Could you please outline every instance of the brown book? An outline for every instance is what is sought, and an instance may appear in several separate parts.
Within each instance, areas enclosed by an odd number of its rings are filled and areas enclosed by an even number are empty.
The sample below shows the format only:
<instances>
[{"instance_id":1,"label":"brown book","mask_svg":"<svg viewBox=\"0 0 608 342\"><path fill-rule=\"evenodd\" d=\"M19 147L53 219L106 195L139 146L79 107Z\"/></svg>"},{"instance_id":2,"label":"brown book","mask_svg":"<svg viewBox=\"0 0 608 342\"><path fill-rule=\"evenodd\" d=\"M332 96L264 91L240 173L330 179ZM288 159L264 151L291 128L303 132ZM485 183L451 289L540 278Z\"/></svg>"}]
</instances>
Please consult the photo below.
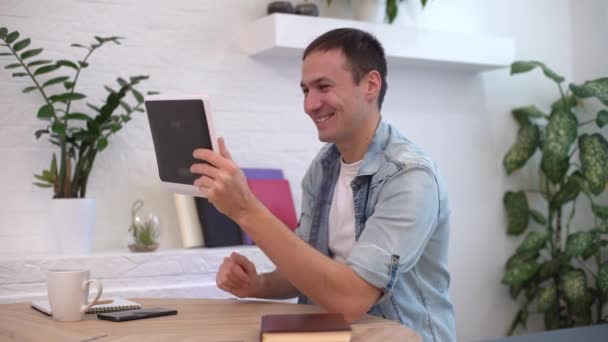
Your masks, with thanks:
<instances>
[{"instance_id":1,"label":"brown book","mask_svg":"<svg viewBox=\"0 0 608 342\"><path fill-rule=\"evenodd\" d=\"M348 342L351 338L351 327L345 320L342 314L289 314L267 315L262 316L261 331L261 342L295 342L314 341Z\"/></svg>"}]
</instances>

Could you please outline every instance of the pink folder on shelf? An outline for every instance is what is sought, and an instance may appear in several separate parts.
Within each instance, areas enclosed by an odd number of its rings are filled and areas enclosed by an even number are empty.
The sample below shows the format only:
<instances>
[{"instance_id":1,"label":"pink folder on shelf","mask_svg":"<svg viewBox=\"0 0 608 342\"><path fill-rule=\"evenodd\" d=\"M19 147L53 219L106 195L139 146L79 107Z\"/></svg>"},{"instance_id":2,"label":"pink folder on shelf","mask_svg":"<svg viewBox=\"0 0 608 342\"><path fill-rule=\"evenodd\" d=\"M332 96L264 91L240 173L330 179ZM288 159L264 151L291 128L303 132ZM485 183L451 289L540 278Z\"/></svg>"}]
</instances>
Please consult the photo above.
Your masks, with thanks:
<instances>
[{"instance_id":1,"label":"pink folder on shelf","mask_svg":"<svg viewBox=\"0 0 608 342\"><path fill-rule=\"evenodd\" d=\"M294 203L288 180L284 179L249 179L247 181L252 192L269 210L293 231L297 226L297 220Z\"/></svg>"}]
</instances>

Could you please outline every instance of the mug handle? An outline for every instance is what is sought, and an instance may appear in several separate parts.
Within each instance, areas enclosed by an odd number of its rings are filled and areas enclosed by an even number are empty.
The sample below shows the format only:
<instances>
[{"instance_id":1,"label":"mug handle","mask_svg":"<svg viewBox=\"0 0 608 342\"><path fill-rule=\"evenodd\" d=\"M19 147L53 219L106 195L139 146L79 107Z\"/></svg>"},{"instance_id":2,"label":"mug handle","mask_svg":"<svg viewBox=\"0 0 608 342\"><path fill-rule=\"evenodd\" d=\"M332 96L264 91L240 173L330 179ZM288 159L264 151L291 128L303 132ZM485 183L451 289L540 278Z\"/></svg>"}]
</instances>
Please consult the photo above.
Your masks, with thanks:
<instances>
[{"instance_id":1,"label":"mug handle","mask_svg":"<svg viewBox=\"0 0 608 342\"><path fill-rule=\"evenodd\" d=\"M103 291L103 287L101 283L97 280L88 280L82 283L82 290L85 291L89 286L90 288L90 284L94 284L96 287L96 294L94 299L90 302L85 305L82 306L80 310L81 312L86 313L86 311L90 309L90 307L96 304L101 296Z\"/></svg>"}]
</instances>

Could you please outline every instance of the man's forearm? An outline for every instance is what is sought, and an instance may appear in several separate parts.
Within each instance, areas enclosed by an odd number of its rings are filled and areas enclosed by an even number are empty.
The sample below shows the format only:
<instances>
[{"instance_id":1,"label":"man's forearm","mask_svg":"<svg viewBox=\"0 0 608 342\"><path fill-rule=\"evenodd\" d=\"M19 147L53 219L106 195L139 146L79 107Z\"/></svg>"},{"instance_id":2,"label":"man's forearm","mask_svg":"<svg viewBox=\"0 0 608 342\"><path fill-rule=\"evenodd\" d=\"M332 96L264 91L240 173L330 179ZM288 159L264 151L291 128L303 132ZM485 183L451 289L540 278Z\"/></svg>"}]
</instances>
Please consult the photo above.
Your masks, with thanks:
<instances>
[{"instance_id":1,"label":"man's forearm","mask_svg":"<svg viewBox=\"0 0 608 342\"><path fill-rule=\"evenodd\" d=\"M330 312L343 312L348 319L356 319L367 311L380 296L380 290L374 288L356 275L348 266L337 262L320 253L289 231L280 220L275 217L264 207L260 205L251 209L251 216L241 217L237 223L253 238L256 243L273 262L281 273L280 275L293 286Z\"/></svg>"},{"instance_id":2,"label":"man's forearm","mask_svg":"<svg viewBox=\"0 0 608 342\"><path fill-rule=\"evenodd\" d=\"M300 294L298 290L275 269L273 272L261 274L261 285L257 292L253 295L257 298L272 299L286 299L295 297Z\"/></svg>"}]
</instances>

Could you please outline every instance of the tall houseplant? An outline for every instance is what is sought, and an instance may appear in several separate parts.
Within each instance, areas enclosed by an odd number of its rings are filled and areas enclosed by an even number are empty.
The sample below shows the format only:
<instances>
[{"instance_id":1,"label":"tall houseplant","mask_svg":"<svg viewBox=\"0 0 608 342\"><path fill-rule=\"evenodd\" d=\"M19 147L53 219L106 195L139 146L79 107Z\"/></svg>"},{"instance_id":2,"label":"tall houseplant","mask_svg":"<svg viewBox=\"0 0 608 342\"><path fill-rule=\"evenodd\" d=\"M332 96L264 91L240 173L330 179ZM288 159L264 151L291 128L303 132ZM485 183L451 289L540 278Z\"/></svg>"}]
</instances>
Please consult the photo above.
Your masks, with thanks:
<instances>
[{"instance_id":1,"label":"tall houseplant","mask_svg":"<svg viewBox=\"0 0 608 342\"><path fill-rule=\"evenodd\" d=\"M537 150L541 153L538 188L506 192L503 199L508 219L507 235L526 235L506 264L502 282L509 287L512 298L516 300L521 297L521 306L509 328L508 335L512 335L519 326L525 327L530 314L543 314L545 329L554 329L608 322L608 314L604 307L608 302L608 207L600 204L599 199L606 189L608 178L608 143L605 136L608 119L608 77L587 81L580 85L571 83L564 90L564 78L538 61L519 61L511 64L511 74L520 74L539 68L547 78L553 82L559 92L559 98L550 106L550 113L546 113L533 105L513 109L512 114L520 126L516 140L503 159L506 172L510 174L525 166ZM596 98L604 108L590 115L582 101L588 98ZM576 226L572 224L576 214L590 219L587 226ZM591 210L582 212L577 201L581 198L591 204ZM531 209L532 195L542 200L542 209ZM579 129L583 126L593 126L583 132ZM537 222L529 228L529 220Z\"/></svg>"},{"instance_id":2,"label":"tall houseplant","mask_svg":"<svg viewBox=\"0 0 608 342\"><path fill-rule=\"evenodd\" d=\"M44 126L35 132L36 139L47 136L50 142L58 147L59 159L53 152L49 168L34 176L36 186L53 188L55 198L85 198L90 174L97 154L107 147L109 137L117 132L129 121L133 112L143 112L144 96L134 87L149 76L133 76L126 79L118 78L116 89L104 86L109 93L100 107L87 102L88 113L73 108L75 102L84 100L87 96L76 89L82 72L89 66L89 57L101 47L109 43L121 44L122 37L95 37L95 42L89 45L75 44L70 45L83 50L82 58L74 60L61 59L56 61L40 58L43 49L30 47L30 38L21 39L18 31L9 32L8 28L0 27L0 56L12 56L15 60L12 64L5 65L5 69L12 71L12 77L28 78L32 83L21 91L25 93L36 91L41 95L43 102L37 113L37 117L44 122ZM127 101L128 94L132 95L131 105Z\"/></svg>"}]
</instances>

